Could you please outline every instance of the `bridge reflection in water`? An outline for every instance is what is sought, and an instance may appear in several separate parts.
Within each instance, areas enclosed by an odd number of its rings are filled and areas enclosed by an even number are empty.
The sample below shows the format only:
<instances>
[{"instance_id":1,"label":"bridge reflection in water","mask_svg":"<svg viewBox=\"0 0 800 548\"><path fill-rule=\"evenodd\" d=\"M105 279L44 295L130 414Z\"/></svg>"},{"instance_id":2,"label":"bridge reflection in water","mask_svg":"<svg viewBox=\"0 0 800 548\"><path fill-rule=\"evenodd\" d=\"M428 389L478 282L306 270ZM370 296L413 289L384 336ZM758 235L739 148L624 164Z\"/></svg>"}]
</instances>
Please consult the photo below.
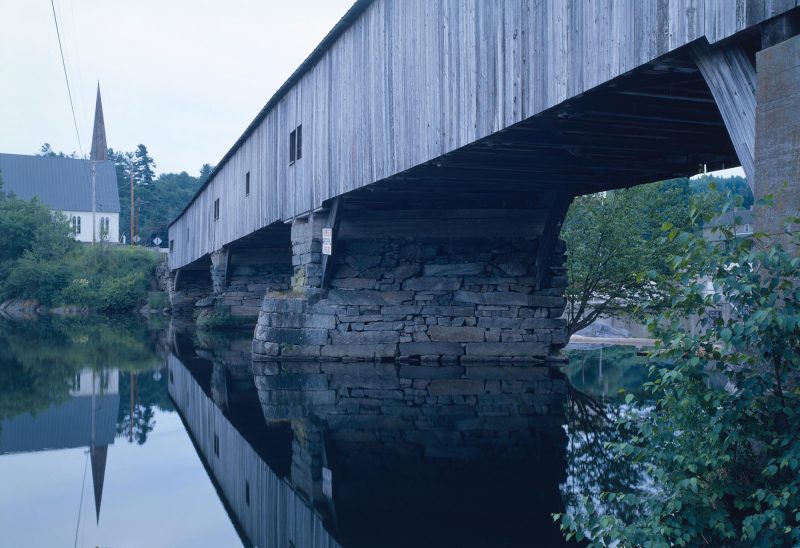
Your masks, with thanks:
<instances>
[{"instance_id":1,"label":"bridge reflection in water","mask_svg":"<svg viewBox=\"0 0 800 548\"><path fill-rule=\"evenodd\" d=\"M563 429L566 382L554 369L539 365L473 364L462 367L329 362L251 362L245 345L232 344L209 351L184 347L169 357L169 390L221 499L246 545L263 547L396 546L556 546L563 542L550 513L564 511L559 488L566 475L566 437Z\"/></svg>"}]
</instances>

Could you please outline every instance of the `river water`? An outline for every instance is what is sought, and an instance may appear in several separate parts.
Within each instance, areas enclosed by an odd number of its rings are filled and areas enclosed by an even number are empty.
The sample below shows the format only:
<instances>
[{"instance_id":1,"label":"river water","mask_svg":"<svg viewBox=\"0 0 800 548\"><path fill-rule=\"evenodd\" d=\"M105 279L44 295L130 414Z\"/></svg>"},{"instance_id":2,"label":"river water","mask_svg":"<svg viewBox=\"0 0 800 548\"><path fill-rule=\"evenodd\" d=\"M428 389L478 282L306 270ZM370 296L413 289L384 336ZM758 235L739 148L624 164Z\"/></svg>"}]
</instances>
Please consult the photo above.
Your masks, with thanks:
<instances>
[{"instance_id":1,"label":"river water","mask_svg":"<svg viewBox=\"0 0 800 548\"><path fill-rule=\"evenodd\" d=\"M609 459L602 445L614 432L593 414L593 402L604 401L614 411L620 389L637 392L647 370L633 348L612 347L569 351L569 363L557 368L518 364L472 364L462 367L422 364L409 365L323 362L251 363L248 336L200 333L132 322L38 322L0 325L0 547L70 546L261 547L560 546L564 543L551 514L578 508L580 496L639 481L631 466Z\"/></svg>"}]
</instances>

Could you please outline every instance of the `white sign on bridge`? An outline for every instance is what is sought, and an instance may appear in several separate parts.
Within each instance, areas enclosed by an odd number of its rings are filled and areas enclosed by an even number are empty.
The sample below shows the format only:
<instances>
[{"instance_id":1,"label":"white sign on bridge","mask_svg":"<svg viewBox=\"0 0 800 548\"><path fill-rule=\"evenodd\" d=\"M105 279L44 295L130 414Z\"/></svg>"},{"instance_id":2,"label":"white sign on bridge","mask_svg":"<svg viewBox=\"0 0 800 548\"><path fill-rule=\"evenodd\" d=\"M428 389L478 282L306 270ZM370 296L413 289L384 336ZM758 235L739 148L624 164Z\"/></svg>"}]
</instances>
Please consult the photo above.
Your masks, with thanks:
<instances>
[{"instance_id":1,"label":"white sign on bridge","mask_svg":"<svg viewBox=\"0 0 800 548\"><path fill-rule=\"evenodd\" d=\"M325 255L332 255L332 228L322 228L322 253Z\"/></svg>"}]
</instances>

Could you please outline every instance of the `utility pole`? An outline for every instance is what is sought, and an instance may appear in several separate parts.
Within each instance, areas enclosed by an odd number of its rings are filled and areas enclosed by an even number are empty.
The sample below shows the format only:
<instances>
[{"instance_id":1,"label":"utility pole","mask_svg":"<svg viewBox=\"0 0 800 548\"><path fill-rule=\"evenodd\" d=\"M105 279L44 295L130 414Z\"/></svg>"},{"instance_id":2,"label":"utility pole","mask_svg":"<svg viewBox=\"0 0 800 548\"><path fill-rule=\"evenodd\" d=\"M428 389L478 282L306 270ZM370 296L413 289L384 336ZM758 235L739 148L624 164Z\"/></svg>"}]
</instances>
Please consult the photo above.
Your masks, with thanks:
<instances>
[{"instance_id":1,"label":"utility pole","mask_svg":"<svg viewBox=\"0 0 800 548\"><path fill-rule=\"evenodd\" d=\"M94 245L96 242L96 161L90 161L92 181L92 244Z\"/></svg>"},{"instance_id":2,"label":"utility pole","mask_svg":"<svg viewBox=\"0 0 800 548\"><path fill-rule=\"evenodd\" d=\"M141 198L137 196L136 215L136 222L135 226L137 234L137 236L140 230L139 218L141 206Z\"/></svg>"},{"instance_id":3,"label":"utility pole","mask_svg":"<svg viewBox=\"0 0 800 548\"><path fill-rule=\"evenodd\" d=\"M134 171L132 161L129 165L130 179L130 241L131 239L130 245L136 246L134 239Z\"/></svg>"}]
</instances>

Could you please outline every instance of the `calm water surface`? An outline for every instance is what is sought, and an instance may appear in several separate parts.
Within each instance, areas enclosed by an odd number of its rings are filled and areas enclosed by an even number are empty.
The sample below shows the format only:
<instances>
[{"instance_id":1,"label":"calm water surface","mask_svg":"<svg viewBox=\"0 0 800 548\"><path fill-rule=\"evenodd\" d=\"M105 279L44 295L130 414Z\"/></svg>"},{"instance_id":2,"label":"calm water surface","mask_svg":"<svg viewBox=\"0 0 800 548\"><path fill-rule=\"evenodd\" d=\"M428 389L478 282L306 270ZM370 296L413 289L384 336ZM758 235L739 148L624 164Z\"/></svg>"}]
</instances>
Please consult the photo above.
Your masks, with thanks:
<instances>
[{"instance_id":1,"label":"calm water surface","mask_svg":"<svg viewBox=\"0 0 800 548\"><path fill-rule=\"evenodd\" d=\"M231 337L144 327L137 323L36 323L0 325L0 546L320 547L449 546L560 546L563 541L550 515L576 506L579 495L638 480L635 471L607 459L601 445L611 434L594 420L585 402L614 399L620 388L636 391L646 370L633 349L570 350L570 364L560 369L476 363L466 374L457 368L308 362L251 363L248 336Z\"/></svg>"}]
</instances>

